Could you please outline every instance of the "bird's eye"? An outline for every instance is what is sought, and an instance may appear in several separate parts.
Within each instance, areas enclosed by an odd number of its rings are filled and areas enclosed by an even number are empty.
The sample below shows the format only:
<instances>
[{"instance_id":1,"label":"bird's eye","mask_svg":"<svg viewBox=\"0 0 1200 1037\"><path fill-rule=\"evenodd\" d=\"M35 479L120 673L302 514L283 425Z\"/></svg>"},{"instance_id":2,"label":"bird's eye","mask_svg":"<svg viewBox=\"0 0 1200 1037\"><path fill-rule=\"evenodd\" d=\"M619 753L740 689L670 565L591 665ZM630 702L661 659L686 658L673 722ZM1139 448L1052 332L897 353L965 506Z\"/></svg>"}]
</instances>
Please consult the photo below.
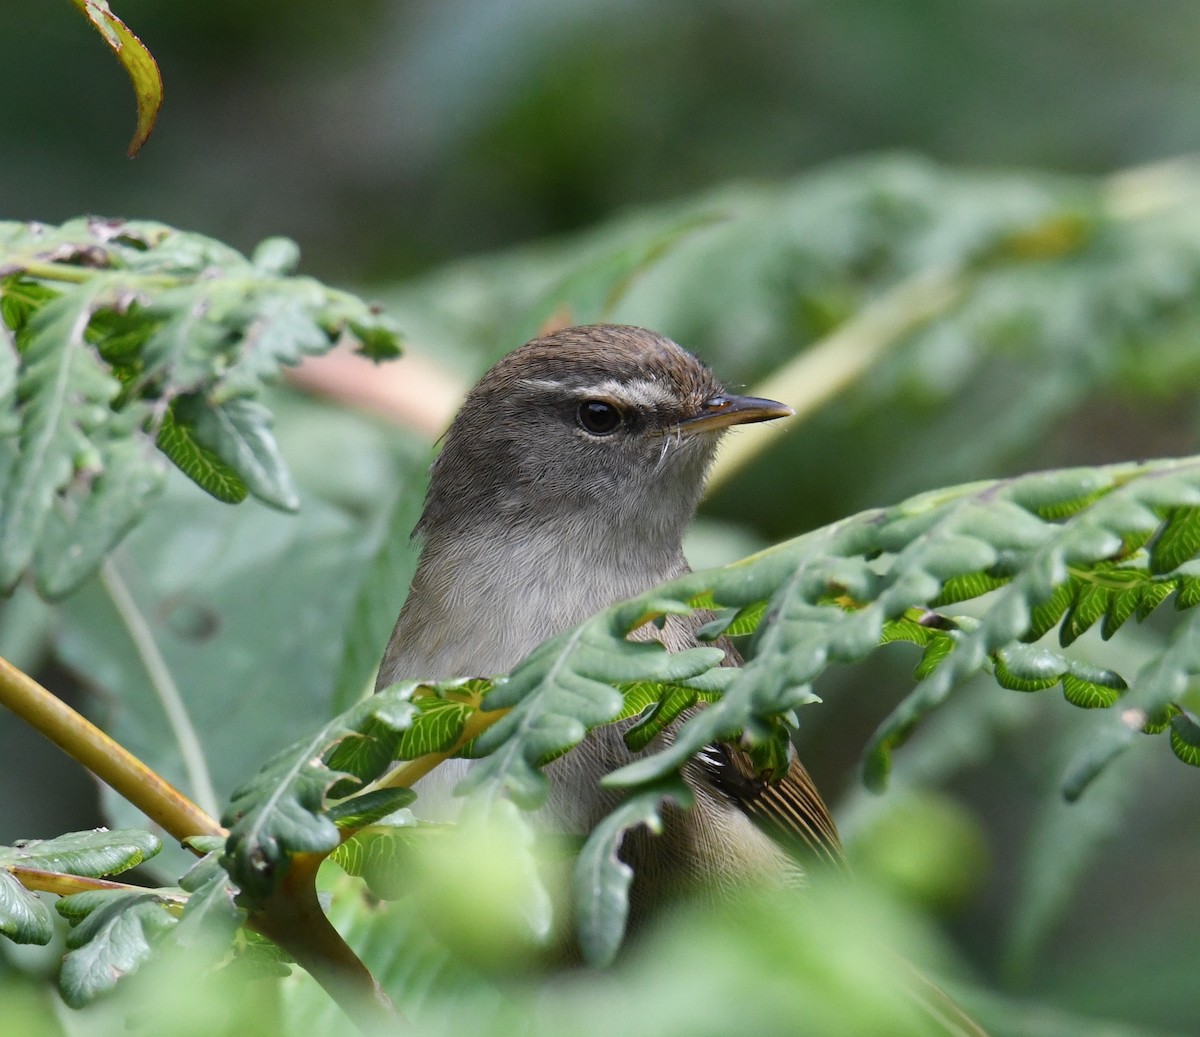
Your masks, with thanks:
<instances>
[{"instance_id":1,"label":"bird's eye","mask_svg":"<svg viewBox=\"0 0 1200 1037\"><path fill-rule=\"evenodd\" d=\"M604 400L590 399L582 402L579 406L577 414L577 422L587 432L596 436L605 436L614 432L622 423L622 412L614 405Z\"/></svg>"}]
</instances>

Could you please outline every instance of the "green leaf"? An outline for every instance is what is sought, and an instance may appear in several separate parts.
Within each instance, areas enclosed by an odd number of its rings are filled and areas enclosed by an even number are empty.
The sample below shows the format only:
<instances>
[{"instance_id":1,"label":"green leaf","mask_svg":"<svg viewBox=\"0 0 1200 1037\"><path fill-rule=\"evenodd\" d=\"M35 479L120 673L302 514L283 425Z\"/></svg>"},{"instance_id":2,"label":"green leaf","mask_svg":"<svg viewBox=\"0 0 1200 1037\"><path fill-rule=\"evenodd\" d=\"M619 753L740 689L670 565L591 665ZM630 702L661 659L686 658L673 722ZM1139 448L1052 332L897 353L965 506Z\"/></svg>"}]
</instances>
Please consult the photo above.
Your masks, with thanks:
<instances>
[{"instance_id":1,"label":"green leaf","mask_svg":"<svg viewBox=\"0 0 1200 1037\"><path fill-rule=\"evenodd\" d=\"M1105 474L1099 469L1080 468L1067 475L1063 473L1048 473L1025 477L1020 482L1020 486L1013 495L1013 501L1044 520L1059 521L1077 514L1105 494L1110 487Z\"/></svg>"},{"instance_id":2,"label":"green leaf","mask_svg":"<svg viewBox=\"0 0 1200 1037\"><path fill-rule=\"evenodd\" d=\"M88 492L70 518L47 524L35 554L38 589L46 599L54 600L76 590L101 564L110 552L142 517L147 507L160 493L164 484L164 468L160 460L150 452L147 445L134 440L116 441L107 453L103 468L91 484Z\"/></svg>"},{"instance_id":3,"label":"green leaf","mask_svg":"<svg viewBox=\"0 0 1200 1037\"><path fill-rule=\"evenodd\" d=\"M125 69L133 85L137 102L137 127L126 152L130 158L135 156L149 137L154 127L163 96L163 86L160 71L150 52L138 38L111 10L105 0L71 0L93 25Z\"/></svg>"},{"instance_id":4,"label":"green leaf","mask_svg":"<svg viewBox=\"0 0 1200 1037\"><path fill-rule=\"evenodd\" d=\"M361 785L382 772L391 761L395 759L401 735L393 726L381 720L370 718L363 723L355 725L355 730L347 734L325 757L330 770L347 776L327 789L330 797L334 799L349 795Z\"/></svg>"},{"instance_id":5,"label":"green leaf","mask_svg":"<svg viewBox=\"0 0 1200 1037\"><path fill-rule=\"evenodd\" d=\"M702 698L706 701L714 701L718 695L711 693L706 694L685 684L640 682L632 687L648 693L655 701L654 706L639 720L625 729L624 739L631 751L638 752L644 749L683 713L694 706ZM628 690L626 710L630 703ZM642 697L635 692L636 699Z\"/></svg>"},{"instance_id":6,"label":"green leaf","mask_svg":"<svg viewBox=\"0 0 1200 1037\"><path fill-rule=\"evenodd\" d=\"M185 397L174 402L164 414L155 444L185 475L211 496L225 503L235 504L243 501L249 492L245 483L232 467L224 463L216 453L198 442L190 425L177 419L176 414L179 404Z\"/></svg>"},{"instance_id":7,"label":"green leaf","mask_svg":"<svg viewBox=\"0 0 1200 1037\"><path fill-rule=\"evenodd\" d=\"M9 401L0 420L0 437L16 436L18 449L0 445L0 592L10 588L32 562L39 585L54 595L73 589L95 566L95 562L144 515L161 485L151 436L181 468L222 500L236 500L248 490L274 506L293 510L299 501L271 431L271 419L255 400L282 367L345 341L382 359L399 351L395 326L374 307L308 278L281 275L295 249L269 242L256 264L219 242L148 222L78 219L58 227L0 222L0 306L6 331L0 338L0 402ZM46 544L48 532L68 538L59 551Z\"/></svg>"},{"instance_id":8,"label":"green leaf","mask_svg":"<svg viewBox=\"0 0 1200 1037\"><path fill-rule=\"evenodd\" d=\"M351 875L362 878L372 893L383 900L394 900L412 890L411 870L406 859L414 846L436 826L416 825L394 826L389 825L364 828L334 850L330 858Z\"/></svg>"},{"instance_id":9,"label":"green leaf","mask_svg":"<svg viewBox=\"0 0 1200 1037\"><path fill-rule=\"evenodd\" d=\"M327 811L326 794L349 774L333 769L328 762L334 750L348 738L357 737L369 723L382 725L398 733L411 723L416 713L409 700L417 683L392 686L324 725L319 731L269 760L252 780L235 791L222 821L230 830L223 862L245 898L253 902L267 898L286 872L292 855L303 852L321 853L330 851L341 842L337 826ZM378 758L371 769L354 776L364 780L379 776L389 760Z\"/></svg>"},{"instance_id":10,"label":"green leaf","mask_svg":"<svg viewBox=\"0 0 1200 1037\"><path fill-rule=\"evenodd\" d=\"M1070 670L1062 675L1063 694L1066 699L1073 704L1082 708L1107 708L1115 704L1127 688L1126 682L1116 673L1075 660L1070 662Z\"/></svg>"},{"instance_id":11,"label":"green leaf","mask_svg":"<svg viewBox=\"0 0 1200 1037\"><path fill-rule=\"evenodd\" d=\"M614 718L614 722L640 717L624 729L624 738L631 751L640 752L684 712L700 702L712 703L718 700L735 675L731 668L719 667L680 682L639 681L619 686L625 700L622 711Z\"/></svg>"},{"instance_id":12,"label":"green leaf","mask_svg":"<svg viewBox=\"0 0 1200 1037\"><path fill-rule=\"evenodd\" d=\"M88 437L91 430L103 427L108 403L120 388L82 337L96 300L96 292L81 292L47 302L30 322L18 390L21 401L18 457L8 476L0 509L0 593L12 587L30 561L57 493L64 489L78 468L96 468L104 464Z\"/></svg>"},{"instance_id":13,"label":"green leaf","mask_svg":"<svg viewBox=\"0 0 1200 1037\"><path fill-rule=\"evenodd\" d=\"M197 945L206 945L210 950L225 953L245 918L245 913L235 902L237 891L220 862L220 852L214 851L208 854L189 870L180 881L180 887L189 893L177 925L171 932L171 941L188 947L194 951Z\"/></svg>"},{"instance_id":14,"label":"green leaf","mask_svg":"<svg viewBox=\"0 0 1200 1037\"><path fill-rule=\"evenodd\" d=\"M520 805L528 809L541 804L548 786L538 767L578 743L590 728L612 721L622 710L623 698L613 685L642 681L680 681L706 671L725 657L722 649L698 648L669 654L657 642L626 642L625 635L633 623L662 608L663 599L655 596L653 605L639 604L636 616L625 610L610 610L536 648L508 678L498 682L483 704L488 711L512 707L510 712L481 735L476 744L476 754L487 756L471 769L458 791L464 794L475 789L490 799L507 792Z\"/></svg>"},{"instance_id":15,"label":"green leaf","mask_svg":"<svg viewBox=\"0 0 1200 1037\"><path fill-rule=\"evenodd\" d=\"M1181 576L1176 601L1176 608L1181 610L1193 608L1200 604L1200 577L1189 573Z\"/></svg>"},{"instance_id":16,"label":"green leaf","mask_svg":"<svg viewBox=\"0 0 1200 1037\"><path fill-rule=\"evenodd\" d=\"M1046 599L1033 605L1030 616L1030 628L1023 636L1023 640L1031 642L1038 640L1057 625L1073 601L1078 587L1074 581L1069 580L1064 583L1058 584Z\"/></svg>"},{"instance_id":17,"label":"green leaf","mask_svg":"<svg viewBox=\"0 0 1200 1037\"><path fill-rule=\"evenodd\" d=\"M1142 586L1137 606L1135 612L1139 621L1143 620L1171 595L1175 584L1171 581L1157 581L1148 583Z\"/></svg>"},{"instance_id":18,"label":"green leaf","mask_svg":"<svg viewBox=\"0 0 1200 1037\"><path fill-rule=\"evenodd\" d=\"M1003 687L1018 691L1031 692L1049 689L1058 685L1070 666L1070 662L1060 654L1042 647L1014 644L996 652L994 674L997 682Z\"/></svg>"},{"instance_id":19,"label":"green leaf","mask_svg":"<svg viewBox=\"0 0 1200 1037\"><path fill-rule=\"evenodd\" d=\"M1110 592L1108 588L1090 583L1084 583L1080 585L1074 601L1063 620L1059 635L1060 643L1065 647L1069 645L1105 615L1109 607L1110 599Z\"/></svg>"},{"instance_id":20,"label":"green leaf","mask_svg":"<svg viewBox=\"0 0 1200 1037\"><path fill-rule=\"evenodd\" d=\"M1127 479L1112 469L1090 469L1082 477L1075 472L1061 473L1065 487L1074 482L1088 485L1091 502L1077 508L1072 505L1073 516L1062 521L1059 530L1021 560L1019 553L1012 559L1019 562L1012 582L1000 591L977 629L959 635L957 650L926 684L902 703L880 729L869 748L866 767L867 780L877 785L888 772L890 751L905 738L919 718L942 702L955 683L979 667L986 652L1004 648L1009 640L1030 635L1031 601L1047 602L1064 583L1068 565L1106 567L1119 538L1112 531L1127 522L1130 514L1149 505L1165 492L1187 496L1195 492L1193 462L1184 462L1174 487L1153 479L1139 480L1147 469L1135 468ZM1063 686L1070 700L1081 705L1102 705L1114 702L1123 684L1117 676L1101 677L1089 672L1076 672ZM1017 479L1007 491L1022 500L1029 479L1045 500L1050 497L1050 481L1060 473ZM1106 478L1113 489L1101 495L1097 485ZM934 527L927 517L920 534L928 536Z\"/></svg>"},{"instance_id":21,"label":"green leaf","mask_svg":"<svg viewBox=\"0 0 1200 1037\"><path fill-rule=\"evenodd\" d=\"M752 633L757 627L766 611L767 602L757 602L737 610L728 610L723 614L696 629L696 638L701 641L712 641L722 636L733 637Z\"/></svg>"},{"instance_id":22,"label":"green leaf","mask_svg":"<svg viewBox=\"0 0 1200 1037\"><path fill-rule=\"evenodd\" d=\"M16 943L46 945L54 936L54 919L52 911L36 893L27 889L11 873L0 866L0 934Z\"/></svg>"},{"instance_id":23,"label":"green leaf","mask_svg":"<svg viewBox=\"0 0 1200 1037\"><path fill-rule=\"evenodd\" d=\"M245 398L235 398L216 406L208 406L197 401L184 410L181 400L178 417L190 424L195 441L211 452L236 473L252 494L264 502L285 511L296 511L299 507L299 499L271 429L272 421L270 412L260 404Z\"/></svg>"},{"instance_id":24,"label":"green leaf","mask_svg":"<svg viewBox=\"0 0 1200 1037\"><path fill-rule=\"evenodd\" d=\"M289 292L257 297L248 292L233 306L223 322L231 335L240 336L236 358L222 374L219 388L212 398L217 404L256 392L260 385L276 376L281 365L294 366L306 356L323 354L329 347L329 335L314 317L325 297L326 289L317 282L307 278L294 278Z\"/></svg>"},{"instance_id":25,"label":"green leaf","mask_svg":"<svg viewBox=\"0 0 1200 1037\"><path fill-rule=\"evenodd\" d=\"M1171 509L1167 512L1163 527L1150 548L1150 571L1158 576L1170 572L1195 557L1200 547L1200 507L1182 507Z\"/></svg>"},{"instance_id":26,"label":"green leaf","mask_svg":"<svg viewBox=\"0 0 1200 1037\"><path fill-rule=\"evenodd\" d=\"M382 689L390 694L411 695L414 709L403 729L398 729L391 721L371 719L360 726L355 734L347 737L329 754L328 762L331 769L348 773L354 779L339 783L329 791L333 797L348 795L358 782L365 782L380 774L393 761L415 759L423 755L447 751L461 736L466 723L493 683L473 677L434 685L401 682Z\"/></svg>"},{"instance_id":27,"label":"green leaf","mask_svg":"<svg viewBox=\"0 0 1200 1037\"><path fill-rule=\"evenodd\" d=\"M942 640L953 640L954 632L970 621L962 617L954 618L922 608L915 608L906 611L904 615L884 624L880 644L887 644L896 641L907 641L926 648Z\"/></svg>"},{"instance_id":28,"label":"green leaf","mask_svg":"<svg viewBox=\"0 0 1200 1037\"><path fill-rule=\"evenodd\" d=\"M295 242L285 237L272 237L260 242L255 248L251 256L251 262L255 269L265 275L281 277L295 273L300 263L300 250Z\"/></svg>"},{"instance_id":29,"label":"green leaf","mask_svg":"<svg viewBox=\"0 0 1200 1037\"><path fill-rule=\"evenodd\" d=\"M1125 622L1133 615L1141 599L1142 589L1137 585L1111 591L1101 629L1101 637L1105 640L1111 639Z\"/></svg>"},{"instance_id":30,"label":"green leaf","mask_svg":"<svg viewBox=\"0 0 1200 1037\"><path fill-rule=\"evenodd\" d=\"M292 974L291 959L283 949L265 937L245 928L237 930L234 946L234 955L230 967L237 976L245 980L284 978Z\"/></svg>"},{"instance_id":31,"label":"green leaf","mask_svg":"<svg viewBox=\"0 0 1200 1037\"><path fill-rule=\"evenodd\" d=\"M70 833L46 840L29 840L10 847L0 847L0 867L18 865L41 870L97 878L122 872L141 864L159 852L161 845L156 837L145 831L96 829L92 831Z\"/></svg>"},{"instance_id":32,"label":"green leaf","mask_svg":"<svg viewBox=\"0 0 1200 1037\"><path fill-rule=\"evenodd\" d=\"M135 971L153 955L155 946L164 934L176 925L177 918L167 910L167 902L152 893L104 890L72 895L58 900L58 910L75 925L67 937L68 952L63 959L58 983L64 999L71 1007L80 1008L112 989L121 978Z\"/></svg>"},{"instance_id":33,"label":"green leaf","mask_svg":"<svg viewBox=\"0 0 1200 1037\"><path fill-rule=\"evenodd\" d=\"M395 759L412 760L426 754L444 752L451 748L462 735L466 723L479 706L461 699L465 696L481 698L491 686L491 682L471 678L460 683L444 684L415 700L418 713L412 724L401 736L395 751Z\"/></svg>"},{"instance_id":34,"label":"green leaf","mask_svg":"<svg viewBox=\"0 0 1200 1037\"><path fill-rule=\"evenodd\" d=\"M16 409L17 387L20 359L13 336L8 326L0 320L0 439L12 436L19 431L20 425ZM0 295L1 304L6 296Z\"/></svg>"},{"instance_id":35,"label":"green leaf","mask_svg":"<svg viewBox=\"0 0 1200 1037\"><path fill-rule=\"evenodd\" d=\"M943 581L943 591L948 582L956 578L974 579L980 575L980 570L990 570L998 561L998 551L993 545L975 536L963 534L961 525L956 528L948 528L936 538L936 552L931 552L923 558L925 570ZM978 588L973 596L979 596L986 591Z\"/></svg>"},{"instance_id":36,"label":"green leaf","mask_svg":"<svg viewBox=\"0 0 1200 1037\"><path fill-rule=\"evenodd\" d=\"M884 623L880 643L885 644L901 641L912 643L924 647L930 644L938 633L934 628L920 622L917 617L921 614L917 609L898 618Z\"/></svg>"},{"instance_id":37,"label":"green leaf","mask_svg":"<svg viewBox=\"0 0 1200 1037\"><path fill-rule=\"evenodd\" d=\"M206 856L222 849L225 844L225 839L218 836L208 836L199 835L186 838L183 842L183 847Z\"/></svg>"},{"instance_id":38,"label":"green leaf","mask_svg":"<svg viewBox=\"0 0 1200 1037\"><path fill-rule=\"evenodd\" d=\"M978 572L954 576L946 581L941 592L929 605L934 609L953 603L978 597L1002 586L1008 582L1009 577L994 575L988 572Z\"/></svg>"},{"instance_id":39,"label":"green leaf","mask_svg":"<svg viewBox=\"0 0 1200 1037\"><path fill-rule=\"evenodd\" d=\"M27 279L18 274L0 278L0 317L6 327L21 338L30 319L45 303L57 297L60 293L38 281ZM0 225L0 230L4 230L4 225Z\"/></svg>"},{"instance_id":40,"label":"green leaf","mask_svg":"<svg viewBox=\"0 0 1200 1037\"><path fill-rule=\"evenodd\" d=\"M751 604L738 609L724 632L727 637L736 637L750 634L755 631L765 615L768 603L764 601Z\"/></svg>"},{"instance_id":41,"label":"green leaf","mask_svg":"<svg viewBox=\"0 0 1200 1037\"><path fill-rule=\"evenodd\" d=\"M953 636L939 633L938 636L931 637L914 672L915 680L925 680L948 658L955 648L955 640Z\"/></svg>"},{"instance_id":42,"label":"green leaf","mask_svg":"<svg viewBox=\"0 0 1200 1037\"><path fill-rule=\"evenodd\" d=\"M416 793L407 788L384 788L345 799L329 806L327 816L340 828L351 827L358 828L377 823L398 810L411 804L416 798Z\"/></svg>"},{"instance_id":43,"label":"green leaf","mask_svg":"<svg viewBox=\"0 0 1200 1037\"><path fill-rule=\"evenodd\" d=\"M1192 766L1200 766L1200 723L1189 713L1180 710L1170 720L1170 744L1173 751L1180 760Z\"/></svg>"},{"instance_id":44,"label":"green leaf","mask_svg":"<svg viewBox=\"0 0 1200 1037\"><path fill-rule=\"evenodd\" d=\"M574 902L580 945L585 961L593 967L605 967L613 962L624 936L629 906L629 892L634 876L633 869L620 858L619 851L627 833L633 829L643 825L651 838L662 832L661 808L665 801L685 810L692 805L692 792L682 780L678 777L653 784L632 794L602 820L590 833L577 860L574 873Z\"/></svg>"}]
</instances>

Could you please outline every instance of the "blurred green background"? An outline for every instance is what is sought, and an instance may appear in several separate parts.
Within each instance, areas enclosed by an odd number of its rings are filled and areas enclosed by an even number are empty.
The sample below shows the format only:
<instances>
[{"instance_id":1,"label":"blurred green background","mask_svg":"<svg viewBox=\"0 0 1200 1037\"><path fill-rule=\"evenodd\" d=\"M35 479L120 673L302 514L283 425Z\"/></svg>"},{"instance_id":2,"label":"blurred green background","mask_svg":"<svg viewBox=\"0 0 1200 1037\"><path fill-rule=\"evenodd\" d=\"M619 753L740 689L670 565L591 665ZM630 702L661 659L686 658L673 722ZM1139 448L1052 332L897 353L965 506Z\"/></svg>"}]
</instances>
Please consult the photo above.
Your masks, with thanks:
<instances>
[{"instance_id":1,"label":"blurred green background","mask_svg":"<svg viewBox=\"0 0 1200 1037\"><path fill-rule=\"evenodd\" d=\"M7 217L56 221L85 212L158 219L248 248L270 233L292 236L302 244L308 271L336 280L384 276L590 224L632 204L666 200L731 179L778 179L838 157L900 148L958 165L1102 172L1191 150L1200 136L1199 8L1189 0L845 0L841 2L694 0L458 0L332 4L308 0L187 4L126 0L117 9L156 55L166 77L166 102L151 146L132 164L122 153L134 119L123 73L69 4L17 1L7 5L0 187Z\"/></svg>"},{"instance_id":2,"label":"blurred green background","mask_svg":"<svg viewBox=\"0 0 1200 1037\"><path fill-rule=\"evenodd\" d=\"M124 0L116 8L158 58L167 96L153 139L133 163L123 157L134 110L124 74L69 4L16 0L8 5L0 113L0 217L55 222L83 213L152 218L217 237L243 250L276 233L299 241L305 272L385 298L417 349L468 379L527 336L565 299L580 320L603 315L655 326L699 351L735 384L754 384L904 278L944 263L968 278L965 298L713 497L693 548L705 560L734 558L758 544L941 484L1043 467L1196 451L1200 359L1200 177L1186 166L1159 182L1111 181L1110 173L1192 152L1200 141L1200 6L1188 0L845 0L841 2L557 0L185 4ZM969 686L899 754L894 792L873 800L857 789L856 756L877 723L911 685L912 657L892 648L869 666L827 674L826 707L804 712L803 745L866 874L874 874L944 922L971 973L989 986L1111 1020L1109 1033L1197 1033L1199 779L1153 745L1138 746L1075 807L1062 803L1057 783L1092 722L1058 700ZM209 722L221 793L326 710L341 647L313 637L330 615L349 616L356 582L389 532L402 538L429 454L418 439L287 391L279 394L279 437L307 495L301 520L204 501L192 486L175 486L164 512L137 532L121 559L201 724ZM82 690L67 668L82 669L121 736L170 772L151 700L136 699L137 674L96 585L51 614L26 597L0 611L0 645L76 702ZM0 840L96 824L91 786L8 720L0 719ZM1152 622L1117 647L1086 638L1078 649L1127 673L1161 640ZM283 693L274 727L220 749L247 718L228 704ZM1074 1032L1041 1016L1010 1032ZM249 658L232 649L269 642L275 655ZM401 576L384 610L399 607Z\"/></svg>"}]
</instances>

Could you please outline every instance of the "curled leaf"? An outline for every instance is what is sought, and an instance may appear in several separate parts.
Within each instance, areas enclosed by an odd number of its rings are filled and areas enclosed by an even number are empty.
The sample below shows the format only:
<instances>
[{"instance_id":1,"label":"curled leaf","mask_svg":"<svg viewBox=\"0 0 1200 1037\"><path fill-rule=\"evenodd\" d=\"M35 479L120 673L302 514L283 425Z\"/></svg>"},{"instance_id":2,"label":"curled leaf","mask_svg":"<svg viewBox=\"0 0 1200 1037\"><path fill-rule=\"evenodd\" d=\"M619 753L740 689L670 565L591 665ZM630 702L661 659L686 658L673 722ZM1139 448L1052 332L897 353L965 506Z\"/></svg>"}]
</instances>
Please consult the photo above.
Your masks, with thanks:
<instances>
[{"instance_id":1,"label":"curled leaf","mask_svg":"<svg viewBox=\"0 0 1200 1037\"><path fill-rule=\"evenodd\" d=\"M163 98L163 85L160 71L151 53L121 19L114 14L105 0L72 0L76 7L93 25L125 69L130 78L135 92L138 113L136 129L127 150L128 157L133 158L145 143L153 130Z\"/></svg>"}]
</instances>

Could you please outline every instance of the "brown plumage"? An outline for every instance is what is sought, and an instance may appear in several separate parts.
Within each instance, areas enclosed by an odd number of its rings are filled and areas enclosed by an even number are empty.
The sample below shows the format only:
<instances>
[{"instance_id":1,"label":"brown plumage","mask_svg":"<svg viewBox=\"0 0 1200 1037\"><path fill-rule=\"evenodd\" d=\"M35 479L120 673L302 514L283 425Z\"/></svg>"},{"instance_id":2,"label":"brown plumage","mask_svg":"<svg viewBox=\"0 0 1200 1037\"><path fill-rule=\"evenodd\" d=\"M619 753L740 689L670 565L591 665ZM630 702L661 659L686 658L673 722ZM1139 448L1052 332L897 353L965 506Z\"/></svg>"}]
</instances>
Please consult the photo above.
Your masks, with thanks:
<instances>
[{"instance_id":1,"label":"brown plumage","mask_svg":"<svg viewBox=\"0 0 1200 1037\"><path fill-rule=\"evenodd\" d=\"M424 538L421 560L380 669L379 686L407 677L438 678L507 672L538 644L603 608L687 571L681 546L719 438L731 425L785 416L784 405L728 394L707 367L670 340L639 328L601 325L567 329L534 341L500 360L472 390L445 438L416 533ZM842 858L836 828L808 774L797 760L778 783L758 778L745 752L721 743L696 756L683 770L697 800L692 810L667 809L662 835L631 831L621 853L636 871L632 909L639 916L679 891L700 889L718 893L755 875L792 883L803 878L797 848L831 861ZM622 724L595 729L581 745L546 767L552 790L544 813L546 826L568 833L585 834L620 801L619 793L600 786L601 777L635 758L624 742ZM419 785L426 811L442 812L467 763L451 760ZM694 629L705 617L670 617L662 628L639 631L675 650L695 644ZM732 646L726 646L728 663L740 662Z\"/></svg>"}]
</instances>

